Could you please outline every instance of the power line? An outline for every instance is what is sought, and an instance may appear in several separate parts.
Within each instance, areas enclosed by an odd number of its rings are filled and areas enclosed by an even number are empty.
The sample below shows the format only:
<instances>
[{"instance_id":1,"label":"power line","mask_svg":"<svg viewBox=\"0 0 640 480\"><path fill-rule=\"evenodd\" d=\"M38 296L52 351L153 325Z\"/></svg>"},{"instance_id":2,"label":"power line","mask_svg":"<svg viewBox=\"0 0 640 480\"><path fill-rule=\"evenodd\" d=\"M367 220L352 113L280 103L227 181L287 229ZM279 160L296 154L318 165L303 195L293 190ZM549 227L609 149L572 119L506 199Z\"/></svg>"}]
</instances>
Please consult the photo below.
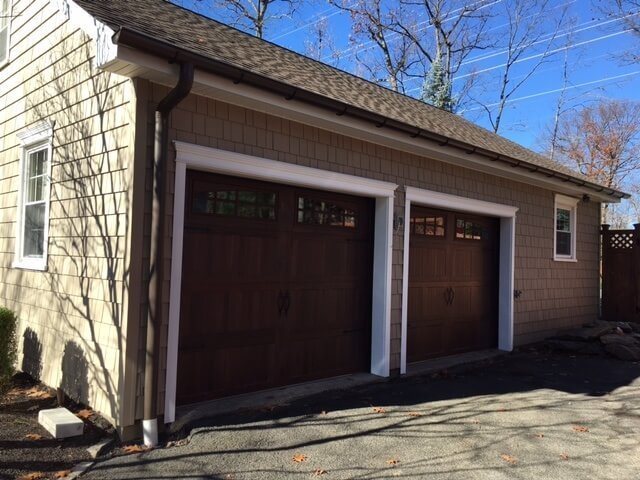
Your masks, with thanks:
<instances>
[{"instance_id":1,"label":"power line","mask_svg":"<svg viewBox=\"0 0 640 480\"><path fill-rule=\"evenodd\" d=\"M599 83L605 83L611 81L618 80L622 78L629 77L640 74L640 70L635 71L622 74L603 78L569 86L565 88L559 88L536 93L523 96L507 100L506 104L509 104L542 96L569 90ZM460 111L459 113L462 114L468 112L481 110L499 105L500 102L495 102L482 107L475 107Z\"/></svg>"}]
</instances>

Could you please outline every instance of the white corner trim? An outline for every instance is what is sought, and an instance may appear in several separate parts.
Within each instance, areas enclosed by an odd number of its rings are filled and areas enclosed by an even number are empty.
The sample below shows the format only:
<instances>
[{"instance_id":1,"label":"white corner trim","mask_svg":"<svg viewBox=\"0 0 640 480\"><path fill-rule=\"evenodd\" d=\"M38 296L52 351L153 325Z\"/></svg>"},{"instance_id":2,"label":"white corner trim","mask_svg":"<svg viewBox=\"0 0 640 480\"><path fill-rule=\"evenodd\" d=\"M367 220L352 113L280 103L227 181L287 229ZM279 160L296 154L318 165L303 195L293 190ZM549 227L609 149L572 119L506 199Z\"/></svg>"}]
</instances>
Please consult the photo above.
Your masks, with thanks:
<instances>
[{"instance_id":1,"label":"white corner trim","mask_svg":"<svg viewBox=\"0 0 640 480\"><path fill-rule=\"evenodd\" d=\"M183 162L177 162L175 172L172 248L170 294L168 336L166 371L165 400L165 407L164 420L166 424L172 422L175 418L177 381L178 349L180 308L180 291L182 283L182 271L185 193L187 164Z\"/></svg>"},{"instance_id":2,"label":"white corner trim","mask_svg":"<svg viewBox=\"0 0 640 480\"><path fill-rule=\"evenodd\" d=\"M410 216L412 204L486 215L500 218L500 241L498 308L498 349L510 352L513 348L513 300L514 271L515 263L515 227L517 207L489 202L411 187L406 187L405 203L402 299L401 340L401 374L405 374L407 370L408 304L410 249Z\"/></svg>"},{"instance_id":3,"label":"white corner trim","mask_svg":"<svg viewBox=\"0 0 640 480\"><path fill-rule=\"evenodd\" d=\"M174 141L177 154L176 162L187 163L190 167L238 176L243 176L263 180L327 190L374 197L393 197L397 185L392 183L287 163L187 143Z\"/></svg>"},{"instance_id":4,"label":"white corner trim","mask_svg":"<svg viewBox=\"0 0 640 480\"><path fill-rule=\"evenodd\" d=\"M397 185L379 181L245 155L176 141L176 166L174 190L173 231L167 357L164 422L169 423L175 421L181 291L186 175L188 169L193 169L344 193L375 198L375 210L372 303L371 373L381 376L388 376L390 369L390 355L392 264L393 202Z\"/></svg>"},{"instance_id":5,"label":"white corner trim","mask_svg":"<svg viewBox=\"0 0 640 480\"><path fill-rule=\"evenodd\" d=\"M553 223L553 260L559 262L577 262L577 212L580 199L556 193L554 196ZM570 210L571 236L571 255L558 255L556 250L557 246L557 209L560 208Z\"/></svg>"},{"instance_id":6,"label":"white corner trim","mask_svg":"<svg viewBox=\"0 0 640 480\"><path fill-rule=\"evenodd\" d=\"M393 234L393 208L394 198L383 196L376 198L374 232L373 286L372 299L371 365L370 373L387 378L390 373L391 314L392 264Z\"/></svg>"},{"instance_id":7,"label":"white corner trim","mask_svg":"<svg viewBox=\"0 0 640 480\"><path fill-rule=\"evenodd\" d=\"M80 29L92 38L96 43L96 51L95 66L99 67L103 67L116 60L118 56L118 46L112 40L115 31L106 25L98 20L72 0L56 0L56 5L58 9L73 26Z\"/></svg>"}]
</instances>

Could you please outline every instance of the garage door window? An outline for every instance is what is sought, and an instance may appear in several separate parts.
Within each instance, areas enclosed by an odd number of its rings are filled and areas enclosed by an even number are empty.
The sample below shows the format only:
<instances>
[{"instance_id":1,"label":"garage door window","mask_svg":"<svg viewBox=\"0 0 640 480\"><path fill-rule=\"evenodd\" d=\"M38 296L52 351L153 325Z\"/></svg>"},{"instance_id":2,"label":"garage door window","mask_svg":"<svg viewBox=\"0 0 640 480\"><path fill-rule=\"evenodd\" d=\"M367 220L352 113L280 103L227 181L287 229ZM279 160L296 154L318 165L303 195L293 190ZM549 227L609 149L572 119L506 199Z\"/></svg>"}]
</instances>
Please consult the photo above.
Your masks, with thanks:
<instances>
[{"instance_id":1,"label":"garage door window","mask_svg":"<svg viewBox=\"0 0 640 480\"><path fill-rule=\"evenodd\" d=\"M476 240L482 240L486 236L484 227L480 224L472 221L460 218L456 218L456 232L455 236L457 239Z\"/></svg>"},{"instance_id":2,"label":"garage door window","mask_svg":"<svg viewBox=\"0 0 640 480\"><path fill-rule=\"evenodd\" d=\"M355 228L357 223L357 215L355 211L334 203L305 197L298 197L298 210L297 219L298 223L314 225L324 225L351 228Z\"/></svg>"},{"instance_id":3,"label":"garage door window","mask_svg":"<svg viewBox=\"0 0 640 480\"><path fill-rule=\"evenodd\" d=\"M194 198L193 209L194 213L219 215L220 216L272 220L276 220L276 193L249 190L215 189L217 190L199 191L195 193Z\"/></svg>"},{"instance_id":4,"label":"garage door window","mask_svg":"<svg viewBox=\"0 0 640 480\"><path fill-rule=\"evenodd\" d=\"M410 218L410 230L412 234L417 235L431 237L445 237L445 218L441 216L432 215L434 216L418 216Z\"/></svg>"}]
</instances>

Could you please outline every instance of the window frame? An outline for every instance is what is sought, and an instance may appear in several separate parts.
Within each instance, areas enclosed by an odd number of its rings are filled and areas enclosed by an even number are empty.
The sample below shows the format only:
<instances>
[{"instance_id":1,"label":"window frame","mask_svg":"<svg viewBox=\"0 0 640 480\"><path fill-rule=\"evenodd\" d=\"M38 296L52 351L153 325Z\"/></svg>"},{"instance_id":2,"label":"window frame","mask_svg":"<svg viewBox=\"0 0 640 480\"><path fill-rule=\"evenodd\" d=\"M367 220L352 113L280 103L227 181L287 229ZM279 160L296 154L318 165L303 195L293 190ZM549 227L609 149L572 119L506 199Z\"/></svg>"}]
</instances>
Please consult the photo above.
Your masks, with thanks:
<instances>
[{"instance_id":1,"label":"window frame","mask_svg":"<svg viewBox=\"0 0 640 480\"><path fill-rule=\"evenodd\" d=\"M47 270L49 227L49 220L51 197L52 142L53 136L53 129L51 124L46 121L17 135L20 142L21 155L19 161L19 177L15 243L15 254L12 267L17 268L43 271ZM27 169L30 164L30 155L45 150L47 157L47 162L45 174L46 183L43 187L44 217L42 256L24 256L24 250L25 236L24 231L26 200L26 196L28 192L28 174Z\"/></svg>"},{"instance_id":2,"label":"window frame","mask_svg":"<svg viewBox=\"0 0 640 480\"><path fill-rule=\"evenodd\" d=\"M577 262L576 246L577 244L577 207L579 199L559 194L555 194L553 216L553 260L563 262ZM560 254L557 251L557 237L559 232L557 228L558 214L558 209L568 210L570 213L570 255Z\"/></svg>"},{"instance_id":3,"label":"window frame","mask_svg":"<svg viewBox=\"0 0 640 480\"><path fill-rule=\"evenodd\" d=\"M8 16L7 23L7 28L5 45L6 49L6 55L4 59L0 59L0 69L4 68L9 63L10 53L11 35L12 13L12 0L0 0L0 7L4 1L8 2L7 3L7 9L6 11ZM0 9L0 15L2 15L2 11Z\"/></svg>"}]
</instances>

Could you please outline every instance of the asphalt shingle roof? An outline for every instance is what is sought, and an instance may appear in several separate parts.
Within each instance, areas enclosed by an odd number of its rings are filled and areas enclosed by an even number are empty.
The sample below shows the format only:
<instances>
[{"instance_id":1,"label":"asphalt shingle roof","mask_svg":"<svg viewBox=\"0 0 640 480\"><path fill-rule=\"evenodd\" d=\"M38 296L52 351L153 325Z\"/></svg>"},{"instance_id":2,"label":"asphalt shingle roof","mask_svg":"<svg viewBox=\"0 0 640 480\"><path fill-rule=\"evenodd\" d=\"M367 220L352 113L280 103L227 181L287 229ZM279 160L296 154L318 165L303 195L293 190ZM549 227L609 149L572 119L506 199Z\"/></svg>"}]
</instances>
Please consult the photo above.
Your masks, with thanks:
<instances>
[{"instance_id":1,"label":"asphalt shingle roof","mask_svg":"<svg viewBox=\"0 0 640 480\"><path fill-rule=\"evenodd\" d=\"M80 6L97 19L114 29L123 28L129 29L184 50L247 70L266 78L292 86L411 126L501 155L570 176L578 180L595 183L582 175L548 158L489 131L459 116L398 93L235 29L162 0L75 0Z\"/></svg>"}]
</instances>

